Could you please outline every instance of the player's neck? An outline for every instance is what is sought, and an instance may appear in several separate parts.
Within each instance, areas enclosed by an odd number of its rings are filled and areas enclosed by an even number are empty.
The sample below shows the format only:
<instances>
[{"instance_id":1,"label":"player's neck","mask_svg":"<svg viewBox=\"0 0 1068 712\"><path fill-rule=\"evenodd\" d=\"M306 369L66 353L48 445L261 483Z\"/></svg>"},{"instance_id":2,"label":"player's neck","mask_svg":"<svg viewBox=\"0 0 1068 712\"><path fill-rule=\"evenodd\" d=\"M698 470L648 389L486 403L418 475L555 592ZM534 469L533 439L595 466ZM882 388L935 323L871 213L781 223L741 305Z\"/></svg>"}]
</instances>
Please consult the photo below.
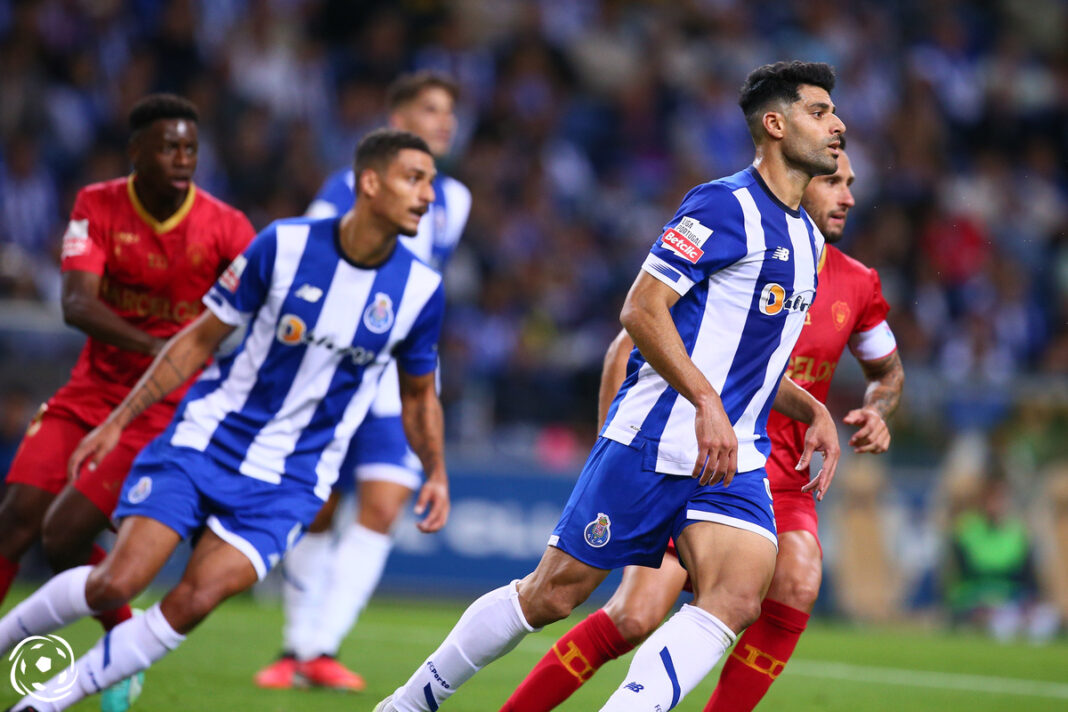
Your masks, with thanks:
<instances>
[{"instance_id":1,"label":"player's neck","mask_svg":"<svg viewBox=\"0 0 1068 712\"><path fill-rule=\"evenodd\" d=\"M345 257L350 261L359 265L374 267L388 259L394 249L397 238L396 226L384 224L368 211L361 211L354 208L341 217L339 228L339 237L340 247Z\"/></svg>"},{"instance_id":2,"label":"player's neck","mask_svg":"<svg viewBox=\"0 0 1068 712\"><path fill-rule=\"evenodd\" d=\"M758 150L753 164L768 188L781 203L794 210L798 209L804 192L810 180L811 176L789 165L781 156Z\"/></svg>"},{"instance_id":3,"label":"player's neck","mask_svg":"<svg viewBox=\"0 0 1068 712\"><path fill-rule=\"evenodd\" d=\"M179 210L187 198L190 188L179 194L175 194L171 191L165 192L154 191L139 175L135 174L133 184L135 194L143 209L152 217L161 223L165 222Z\"/></svg>"}]
</instances>

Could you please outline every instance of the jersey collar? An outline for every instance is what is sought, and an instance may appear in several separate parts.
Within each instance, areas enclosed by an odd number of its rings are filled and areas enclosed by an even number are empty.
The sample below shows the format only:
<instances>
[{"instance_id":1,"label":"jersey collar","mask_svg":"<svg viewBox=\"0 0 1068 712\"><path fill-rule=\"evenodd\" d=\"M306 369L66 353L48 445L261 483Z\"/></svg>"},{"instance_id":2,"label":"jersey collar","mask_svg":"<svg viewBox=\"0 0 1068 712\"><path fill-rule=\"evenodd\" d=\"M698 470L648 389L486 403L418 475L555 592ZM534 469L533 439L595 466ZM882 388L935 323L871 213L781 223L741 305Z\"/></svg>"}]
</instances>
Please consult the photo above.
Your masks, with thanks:
<instances>
[{"instance_id":1,"label":"jersey collar","mask_svg":"<svg viewBox=\"0 0 1068 712\"><path fill-rule=\"evenodd\" d=\"M824 248L821 253L817 266L817 274L821 273L827 259L827 256L830 248L830 244L825 243Z\"/></svg>"},{"instance_id":2,"label":"jersey collar","mask_svg":"<svg viewBox=\"0 0 1068 712\"><path fill-rule=\"evenodd\" d=\"M164 221L160 222L149 213L144 207L136 193L134 186L135 173L131 173L127 180L127 192L132 205L138 216L157 234L163 234L171 231L184 220L191 210L195 199L196 191L195 184L191 183L185 199L176 211Z\"/></svg>"}]
</instances>

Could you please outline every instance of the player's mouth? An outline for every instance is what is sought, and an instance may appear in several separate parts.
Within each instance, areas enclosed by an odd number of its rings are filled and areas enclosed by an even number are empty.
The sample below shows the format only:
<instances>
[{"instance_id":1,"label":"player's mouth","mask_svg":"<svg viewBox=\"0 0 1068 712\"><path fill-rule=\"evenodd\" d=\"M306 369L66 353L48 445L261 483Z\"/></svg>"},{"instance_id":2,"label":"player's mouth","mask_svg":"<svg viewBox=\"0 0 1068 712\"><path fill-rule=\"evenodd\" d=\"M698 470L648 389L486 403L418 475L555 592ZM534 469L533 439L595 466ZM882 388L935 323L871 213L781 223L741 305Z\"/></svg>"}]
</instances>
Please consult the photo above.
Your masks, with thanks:
<instances>
[{"instance_id":1,"label":"player's mouth","mask_svg":"<svg viewBox=\"0 0 1068 712\"><path fill-rule=\"evenodd\" d=\"M171 186L175 189L180 191L184 191L188 190L192 182L191 178L174 177L169 180Z\"/></svg>"}]
</instances>

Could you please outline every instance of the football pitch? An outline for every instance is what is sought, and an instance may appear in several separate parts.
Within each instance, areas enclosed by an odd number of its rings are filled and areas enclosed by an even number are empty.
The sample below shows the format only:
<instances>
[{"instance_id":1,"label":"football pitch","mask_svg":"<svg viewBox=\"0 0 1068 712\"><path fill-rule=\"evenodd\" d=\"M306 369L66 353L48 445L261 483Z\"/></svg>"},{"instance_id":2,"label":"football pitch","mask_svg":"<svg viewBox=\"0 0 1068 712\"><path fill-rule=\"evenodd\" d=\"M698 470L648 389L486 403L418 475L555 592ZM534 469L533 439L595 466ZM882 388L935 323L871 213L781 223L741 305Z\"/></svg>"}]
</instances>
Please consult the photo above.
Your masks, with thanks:
<instances>
[{"instance_id":1,"label":"football pitch","mask_svg":"<svg viewBox=\"0 0 1068 712\"><path fill-rule=\"evenodd\" d=\"M1068 710L1068 642L1062 638L1052 645L1000 644L978 635L930 630L905 625L880 628L814 623L802 638L795 656L758 709L788 712L924 711L937 712L1051 712ZM320 691L263 691L253 686L251 676L277 652L282 617L280 606L243 596L225 603L177 650L149 671L144 693L134 709L146 712L185 712L205 710L232 712L369 712L379 699L392 691L443 638L467 602L377 597L345 644L339 657L368 680L367 692L357 695ZM450 712L495 712L526 673L570 623L564 621L524 640L514 652L485 669L442 708ZM609 664L560 709L573 712L595 711L622 680L630 656ZM78 655L84 653L101 633L97 622L88 619L61 631ZM718 669L675 709L700 712L714 685ZM0 710L17 699L8 683L10 663L4 659L0 677ZM71 708L80 712L100 709L95 696ZM20 587L6 601L5 612L28 590ZM156 597L148 596L138 603L149 606Z\"/></svg>"}]
</instances>

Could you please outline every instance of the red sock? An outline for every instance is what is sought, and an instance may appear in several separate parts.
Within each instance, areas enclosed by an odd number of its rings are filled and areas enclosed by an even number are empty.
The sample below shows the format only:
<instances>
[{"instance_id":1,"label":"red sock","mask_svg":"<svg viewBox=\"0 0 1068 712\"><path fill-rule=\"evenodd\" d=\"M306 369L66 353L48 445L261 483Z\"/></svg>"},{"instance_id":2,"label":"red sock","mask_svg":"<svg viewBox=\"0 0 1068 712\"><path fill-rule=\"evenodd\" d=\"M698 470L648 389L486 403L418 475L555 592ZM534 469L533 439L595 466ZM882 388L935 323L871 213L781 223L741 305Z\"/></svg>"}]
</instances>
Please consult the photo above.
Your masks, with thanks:
<instances>
[{"instance_id":1,"label":"red sock","mask_svg":"<svg viewBox=\"0 0 1068 712\"><path fill-rule=\"evenodd\" d=\"M724 665L718 684L703 712L748 712L756 707L785 666L807 624L809 614L769 599L764 600L760 618L742 634Z\"/></svg>"},{"instance_id":2,"label":"red sock","mask_svg":"<svg viewBox=\"0 0 1068 712\"><path fill-rule=\"evenodd\" d=\"M93 614L93 618L99 621L106 631L109 631L116 626L132 617L132 610L128 604L124 604L117 608ZM94 543L89 559L87 563L94 566L104 560L107 554L106 550Z\"/></svg>"},{"instance_id":3,"label":"red sock","mask_svg":"<svg viewBox=\"0 0 1068 712\"><path fill-rule=\"evenodd\" d=\"M615 625L603 609L599 609L559 639L522 682L499 712L548 712L563 702L595 673L604 663L619 657L634 647L622 637Z\"/></svg>"},{"instance_id":4,"label":"red sock","mask_svg":"<svg viewBox=\"0 0 1068 712\"><path fill-rule=\"evenodd\" d=\"M12 582L15 578L19 569L19 565L17 561L12 561L0 555L0 604L4 600Z\"/></svg>"}]
</instances>

